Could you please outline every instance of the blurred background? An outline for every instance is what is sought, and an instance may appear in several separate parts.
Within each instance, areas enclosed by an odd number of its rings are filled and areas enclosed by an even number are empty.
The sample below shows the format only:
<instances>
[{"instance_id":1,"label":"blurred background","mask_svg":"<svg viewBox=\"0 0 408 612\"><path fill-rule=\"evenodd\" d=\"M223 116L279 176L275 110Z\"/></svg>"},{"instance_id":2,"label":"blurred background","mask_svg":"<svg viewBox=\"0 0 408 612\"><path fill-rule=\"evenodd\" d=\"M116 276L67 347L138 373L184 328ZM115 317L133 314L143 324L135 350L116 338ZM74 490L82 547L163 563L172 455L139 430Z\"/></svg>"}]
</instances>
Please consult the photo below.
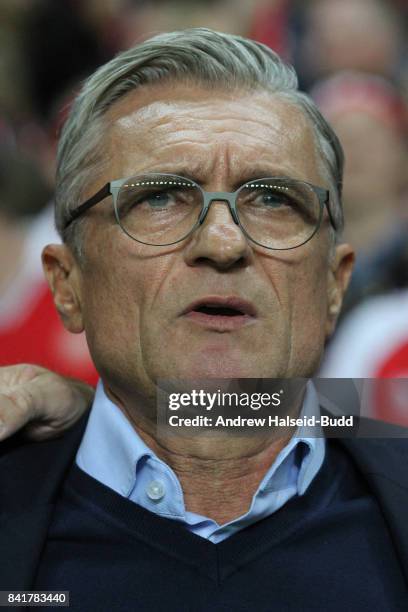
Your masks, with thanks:
<instances>
[{"instance_id":1,"label":"blurred background","mask_svg":"<svg viewBox=\"0 0 408 612\"><path fill-rule=\"evenodd\" d=\"M53 226L52 202L54 182L56 138L70 102L84 78L118 52L155 33L194 26L204 26L247 36L269 45L297 68L302 90L310 93L339 135L346 153L344 196L346 228L344 237L357 249L357 265L336 334L328 345L321 372L322 376L378 379L379 385L369 403L373 415L386 420L408 424L408 398L394 391L390 379L408 376L408 196L407 141L408 62L407 45L407 0L130 0L0 0L0 365L22 362L37 363L93 383L97 380L83 335L72 335L63 330L41 272L40 255L44 243L58 241Z\"/></svg>"}]
</instances>

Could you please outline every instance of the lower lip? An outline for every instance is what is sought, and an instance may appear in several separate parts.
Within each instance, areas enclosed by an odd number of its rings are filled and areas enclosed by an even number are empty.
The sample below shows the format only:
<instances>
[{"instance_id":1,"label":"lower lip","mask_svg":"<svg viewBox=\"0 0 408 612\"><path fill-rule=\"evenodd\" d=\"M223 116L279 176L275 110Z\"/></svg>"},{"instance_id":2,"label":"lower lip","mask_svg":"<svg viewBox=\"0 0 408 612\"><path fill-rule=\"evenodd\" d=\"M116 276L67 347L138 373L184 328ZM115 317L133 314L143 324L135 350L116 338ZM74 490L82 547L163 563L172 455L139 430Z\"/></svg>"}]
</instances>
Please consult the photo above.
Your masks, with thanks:
<instances>
[{"instance_id":1,"label":"lower lip","mask_svg":"<svg viewBox=\"0 0 408 612\"><path fill-rule=\"evenodd\" d=\"M233 316L217 315L210 315L196 311L192 311L184 315L188 320L205 328L221 332L224 331L231 331L239 329L251 323L255 320L254 317L245 314Z\"/></svg>"}]
</instances>

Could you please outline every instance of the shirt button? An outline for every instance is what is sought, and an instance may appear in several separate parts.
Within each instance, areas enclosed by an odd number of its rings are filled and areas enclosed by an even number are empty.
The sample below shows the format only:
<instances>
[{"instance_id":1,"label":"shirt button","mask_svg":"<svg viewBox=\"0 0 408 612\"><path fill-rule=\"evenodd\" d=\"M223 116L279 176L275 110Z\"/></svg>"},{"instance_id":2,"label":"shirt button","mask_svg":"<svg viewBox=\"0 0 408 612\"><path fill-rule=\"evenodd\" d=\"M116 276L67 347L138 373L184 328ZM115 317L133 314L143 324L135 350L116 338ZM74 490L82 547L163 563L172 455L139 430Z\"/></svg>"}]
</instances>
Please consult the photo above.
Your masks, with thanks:
<instances>
[{"instance_id":1,"label":"shirt button","mask_svg":"<svg viewBox=\"0 0 408 612\"><path fill-rule=\"evenodd\" d=\"M153 501L159 501L164 497L165 493L165 487L163 483L157 480L152 480L149 484L146 489L147 496Z\"/></svg>"}]
</instances>

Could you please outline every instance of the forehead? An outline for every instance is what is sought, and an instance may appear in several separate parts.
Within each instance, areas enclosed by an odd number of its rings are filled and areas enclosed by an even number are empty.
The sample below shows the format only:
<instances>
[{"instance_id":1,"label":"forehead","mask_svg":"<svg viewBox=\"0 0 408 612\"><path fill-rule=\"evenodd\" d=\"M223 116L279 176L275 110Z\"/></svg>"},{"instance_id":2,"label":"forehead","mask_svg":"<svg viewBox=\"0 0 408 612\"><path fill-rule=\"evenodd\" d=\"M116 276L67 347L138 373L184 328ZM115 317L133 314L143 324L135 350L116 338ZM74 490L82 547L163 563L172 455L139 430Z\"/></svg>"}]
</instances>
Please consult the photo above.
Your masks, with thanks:
<instances>
[{"instance_id":1,"label":"forehead","mask_svg":"<svg viewBox=\"0 0 408 612\"><path fill-rule=\"evenodd\" d=\"M177 168L185 168L198 180L206 181L209 174L227 172L233 178L240 178L244 172L256 172L257 167L269 173L285 175L322 184L313 128L301 109L291 102L269 92L213 91L197 86L181 85L175 86L165 85L144 87L129 93L113 105L106 115L106 147L109 154L109 180L147 171L170 171L177 172Z\"/></svg>"}]
</instances>

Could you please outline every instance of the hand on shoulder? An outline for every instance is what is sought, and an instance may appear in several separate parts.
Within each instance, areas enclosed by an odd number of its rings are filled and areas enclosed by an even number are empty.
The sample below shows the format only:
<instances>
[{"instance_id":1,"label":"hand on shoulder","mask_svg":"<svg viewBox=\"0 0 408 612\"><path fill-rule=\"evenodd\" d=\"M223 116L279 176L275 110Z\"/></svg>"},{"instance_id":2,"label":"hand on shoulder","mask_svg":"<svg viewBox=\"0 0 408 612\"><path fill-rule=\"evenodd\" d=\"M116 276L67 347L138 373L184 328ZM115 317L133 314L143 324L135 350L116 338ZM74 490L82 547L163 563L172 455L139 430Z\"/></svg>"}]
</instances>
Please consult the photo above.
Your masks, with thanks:
<instances>
[{"instance_id":1,"label":"hand on shoulder","mask_svg":"<svg viewBox=\"0 0 408 612\"><path fill-rule=\"evenodd\" d=\"M24 433L31 439L40 441L59 436L64 431L75 423L89 406L93 399L94 389L81 381L65 378L40 366L25 364L20 364L0 368L0 442L24 428Z\"/></svg>"}]
</instances>

